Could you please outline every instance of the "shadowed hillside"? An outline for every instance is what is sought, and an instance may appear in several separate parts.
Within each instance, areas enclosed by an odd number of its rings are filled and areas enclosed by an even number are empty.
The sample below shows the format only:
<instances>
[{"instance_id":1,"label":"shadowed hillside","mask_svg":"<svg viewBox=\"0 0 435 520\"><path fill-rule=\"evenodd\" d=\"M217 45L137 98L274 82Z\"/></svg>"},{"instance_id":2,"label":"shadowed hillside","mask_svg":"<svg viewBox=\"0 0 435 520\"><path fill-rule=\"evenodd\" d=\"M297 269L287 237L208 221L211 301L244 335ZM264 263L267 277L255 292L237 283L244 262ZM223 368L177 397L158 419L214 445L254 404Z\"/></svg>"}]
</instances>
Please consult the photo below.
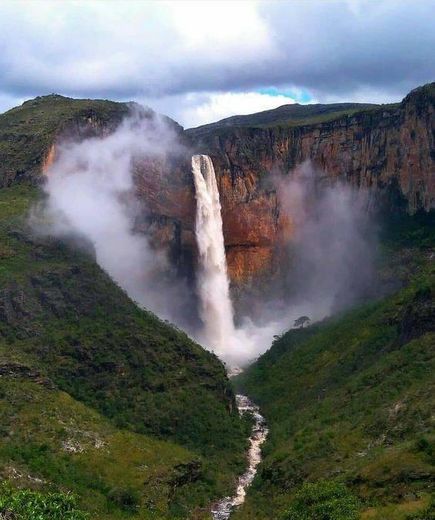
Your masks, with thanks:
<instances>
[{"instance_id":1,"label":"shadowed hillside","mask_svg":"<svg viewBox=\"0 0 435 520\"><path fill-rule=\"evenodd\" d=\"M321 493L310 500L302 483L311 482L322 488L324 480L344 483L357 500L362 519L395 520L434 518L429 503L433 490L434 438L433 434L435 321L434 219L432 215L403 219L384 229L384 248L390 267L406 286L395 295L303 329L291 330L276 339L269 351L237 379L237 385L259 402L270 427L270 437L265 449L265 458L247 504L234 518L245 519L296 518L297 500L322 501Z\"/></svg>"}]
</instances>

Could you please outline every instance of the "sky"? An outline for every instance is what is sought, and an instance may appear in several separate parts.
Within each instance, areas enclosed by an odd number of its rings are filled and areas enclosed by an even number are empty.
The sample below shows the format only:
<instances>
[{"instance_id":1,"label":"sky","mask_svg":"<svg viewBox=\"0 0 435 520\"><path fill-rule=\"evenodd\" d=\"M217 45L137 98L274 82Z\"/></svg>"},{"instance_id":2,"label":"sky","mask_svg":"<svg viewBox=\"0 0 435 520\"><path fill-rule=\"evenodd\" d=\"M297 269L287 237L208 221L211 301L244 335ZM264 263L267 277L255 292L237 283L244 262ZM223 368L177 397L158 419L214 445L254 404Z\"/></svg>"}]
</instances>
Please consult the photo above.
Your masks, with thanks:
<instances>
[{"instance_id":1,"label":"sky","mask_svg":"<svg viewBox=\"0 0 435 520\"><path fill-rule=\"evenodd\" d=\"M0 113L32 97L53 93L76 97L134 100L172 117L185 127L196 126L236 114L252 113L290 103L336 102L347 101L387 103L401 100L411 89L435 79L435 0L285 0L263 1L212 0L138 1L94 0L78 1L0 0Z\"/></svg>"}]
</instances>

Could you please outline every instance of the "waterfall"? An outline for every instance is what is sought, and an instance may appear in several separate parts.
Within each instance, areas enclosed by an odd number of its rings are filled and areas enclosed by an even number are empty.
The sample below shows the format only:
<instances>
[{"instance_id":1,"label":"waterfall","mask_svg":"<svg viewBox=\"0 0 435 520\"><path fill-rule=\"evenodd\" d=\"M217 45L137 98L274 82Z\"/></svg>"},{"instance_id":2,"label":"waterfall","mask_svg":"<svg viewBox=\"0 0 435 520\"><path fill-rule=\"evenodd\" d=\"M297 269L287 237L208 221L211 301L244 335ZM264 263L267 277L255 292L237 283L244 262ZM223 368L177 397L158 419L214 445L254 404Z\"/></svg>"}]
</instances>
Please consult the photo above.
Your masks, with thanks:
<instances>
[{"instance_id":1,"label":"waterfall","mask_svg":"<svg viewBox=\"0 0 435 520\"><path fill-rule=\"evenodd\" d=\"M233 310L229 292L229 283L224 242L220 200L213 163L208 155L193 155L192 160L192 168L197 202L195 230L199 256L198 285L198 291L200 299L200 315L204 325L204 342L220 356L227 354L233 349L231 343L235 336L235 330L233 318Z\"/></svg>"}]
</instances>

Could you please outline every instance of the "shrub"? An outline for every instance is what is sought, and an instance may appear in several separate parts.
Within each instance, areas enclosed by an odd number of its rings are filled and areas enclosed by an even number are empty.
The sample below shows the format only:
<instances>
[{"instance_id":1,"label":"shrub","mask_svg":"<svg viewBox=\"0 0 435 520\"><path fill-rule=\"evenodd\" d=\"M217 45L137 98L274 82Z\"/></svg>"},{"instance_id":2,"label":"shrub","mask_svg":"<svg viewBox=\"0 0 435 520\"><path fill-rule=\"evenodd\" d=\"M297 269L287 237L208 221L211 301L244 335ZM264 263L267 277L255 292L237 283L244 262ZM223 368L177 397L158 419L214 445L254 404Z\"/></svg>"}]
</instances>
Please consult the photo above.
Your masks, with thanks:
<instances>
[{"instance_id":1,"label":"shrub","mask_svg":"<svg viewBox=\"0 0 435 520\"><path fill-rule=\"evenodd\" d=\"M77 508L77 500L75 496L71 494L59 493L43 493L35 491L25 490L15 490L5 483L0 486L0 517L23 520L86 520L89 518L87 514Z\"/></svg>"},{"instance_id":2,"label":"shrub","mask_svg":"<svg viewBox=\"0 0 435 520\"><path fill-rule=\"evenodd\" d=\"M345 485L336 481L327 480L323 480L315 483L305 483L297 493L290 506L290 507L284 515L282 520L357 520L359 517L358 509L359 511L358 501Z\"/></svg>"},{"instance_id":3,"label":"shrub","mask_svg":"<svg viewBox=\"0 0 435 520\"><path fill-rule=\"evenodd\" d=\"M135 490L131 488L120 488L116 487L112 488L108 495L109 499L120 508L127 511L134 511L138 509L140 505L141 498L139 493Z\"/></svg>"}]
</instances>

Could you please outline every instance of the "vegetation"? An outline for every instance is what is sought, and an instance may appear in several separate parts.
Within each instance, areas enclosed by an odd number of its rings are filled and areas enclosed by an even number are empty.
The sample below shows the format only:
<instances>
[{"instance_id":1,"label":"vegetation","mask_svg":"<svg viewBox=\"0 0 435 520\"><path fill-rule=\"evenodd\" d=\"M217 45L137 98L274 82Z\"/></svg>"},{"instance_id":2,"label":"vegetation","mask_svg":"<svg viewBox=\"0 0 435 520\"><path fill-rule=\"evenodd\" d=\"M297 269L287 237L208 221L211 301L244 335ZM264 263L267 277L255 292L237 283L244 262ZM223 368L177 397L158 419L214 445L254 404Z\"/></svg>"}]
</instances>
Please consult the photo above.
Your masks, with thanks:
<instances>
[{"instance_id":1,"label":"vegetation","mask_svg":"<svg viewBox=\"0 0 435 520\"><path fill-rule=\"evenodd\" d=\"M288 510L283 516L283 520L357 520L359 516L359 505L356 499L344 484L334 481L323 480L315 483L305 483L296 494Z\"/></svg>"},{"instance_id":2,"label":"vegetation","mask_svg":"<svg viewBox=\"0 0 435 520\"><path fill-rule=\"evenodd\" d=\"M343 116L351 116L357 112L379 108L379 105L372 104L354 103L316 104L302 105L297 103L280 106L281 107L252 114L239 116L233 116L214 123L203 125L199 127L187 130L188 134L194 136L195 138L207 133L215 132L226 128L249 127L261 127L266 128L276 126L297 126L328 122Z\"/></svg>"},{"instance_id":3,"label":"vegetation","mask_svg":"<svg viewBox=\"0 0 435 520\"><path fill-rule=\"evenodd\" d=\"M403 520L411 516L425 518L433 485L434 443L432 416L435 395L433 386L435 338L435 269L433 263L433 215L417 216L403 219L400 228L384 229L383 246L391 261L383 269L398 273L400 289L388 297L303 329L292 330L277 338L269 351L236 380L237 385L260 405L270 427L269 439L264 450L265 457L246 504L235 516L236 520L277 518L286 511L290 511L303 484L339 478L360 501L362 519Z\"/></svg>"},{"instance_id":4,"label":"vegetation","mask_svg":"<svg viewBox=\"0 0 435 520\"><path fill-rule=\"evenodd\" d=\"M38 97L8 111L0 116L0 186L8 186L15 182L24 180L34 182L38 180L42 165L47 156L50 147L59 134L66 133L73 127L77 133L88 131L90 127L97 125L106 125L112 128L119 123L129 110L129 104L103 100L77 100L53 94L49 96ZM94 124L85 127L85 122Z\"/></svg>"},{"instance_id":5,"label":"vegetation","mask_svg":"<svg viewBox=\"0 0 435 520\"><path fill-rule=\"evenodd\" d=\"M294 321L294 327L303 328L304 328L304 326L309 324L311 320L310 319L308 316L301 316Z\"/></svg>"},{"instance_id":6,"label":"vegetation","mask_svg":"<svg viewBox=\"0 0 435 520\"><path fill-rule=\"evenodd\" d=\"M10 487L3 485L0 489L0 514L3 518L26 520L87 520L90 516L77 508L77 499L73 495L60 493L49 493L45 494L38 492L27 490L23 490L17 491Z\"/></svg>"},{"instance_id":7,"label":"vegetation","mask_svg":"<svg viewBox=\"0 0 435 520\"><path fill-rule=\"evenodd\" d=\"M25 223L25 212L40 196L35 188L22 184L0 190L0 428L0 474L15 485L31 486L36 482L41 489L71 491L77 494L80 506L100 519L122 518L133 513L136 507L142 518L195 518L207 517L207 505L212 497L223 496L232 488L234 475L243 469L247 426L239 418L234 406L234 397L222 365L214 355L204 350L185 335L146 311L140 310L96 265L91 255L56 239L37 236ZM15 479L17 474L27 477Z\"/></svg>"}]
</instances>

